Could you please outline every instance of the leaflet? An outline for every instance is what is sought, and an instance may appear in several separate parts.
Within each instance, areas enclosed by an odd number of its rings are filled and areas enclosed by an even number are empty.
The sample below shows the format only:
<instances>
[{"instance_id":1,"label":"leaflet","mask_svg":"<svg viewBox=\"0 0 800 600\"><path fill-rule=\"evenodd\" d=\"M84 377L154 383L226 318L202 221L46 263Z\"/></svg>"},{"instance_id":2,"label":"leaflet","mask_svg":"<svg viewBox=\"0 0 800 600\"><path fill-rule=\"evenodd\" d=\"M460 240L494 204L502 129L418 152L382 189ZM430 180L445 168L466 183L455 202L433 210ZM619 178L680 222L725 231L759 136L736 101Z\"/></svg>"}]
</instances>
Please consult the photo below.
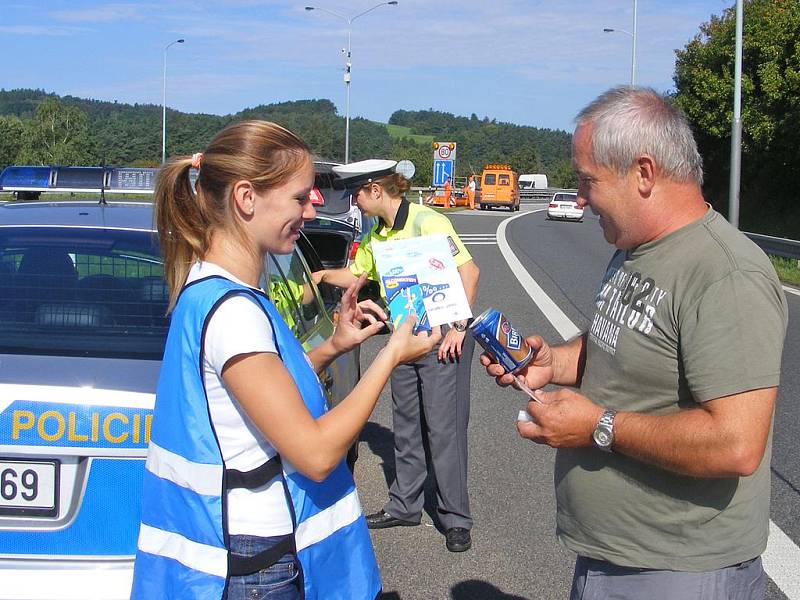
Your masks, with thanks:
<instances>
[{"instance_id":1,"label":"leaflet","mask_svg":"<svg viewBox=\"0 0 800 600\"><path fill-rule=\"evenodd\" d=\"M402 323L409 314L416 314L418 323L415 331L429 330L434 326L470 318L472 314L461 279L450 249L451 243L446 235L440 234L384 242L373 245L373 251L381 281L388 302L391 318L395 327Z\"/></svg>"}]
</instances>

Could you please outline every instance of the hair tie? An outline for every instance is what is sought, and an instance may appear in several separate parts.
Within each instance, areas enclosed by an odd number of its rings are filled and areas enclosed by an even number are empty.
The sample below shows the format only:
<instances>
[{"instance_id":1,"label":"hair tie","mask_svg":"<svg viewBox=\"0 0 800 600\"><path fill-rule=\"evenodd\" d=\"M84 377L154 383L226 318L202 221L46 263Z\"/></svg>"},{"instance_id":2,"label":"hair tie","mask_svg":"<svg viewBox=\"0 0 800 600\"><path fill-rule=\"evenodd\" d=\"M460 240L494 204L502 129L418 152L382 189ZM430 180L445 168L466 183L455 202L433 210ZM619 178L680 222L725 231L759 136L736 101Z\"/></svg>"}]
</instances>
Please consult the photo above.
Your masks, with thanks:
<instances>
[{"instance_id":1,"label":"hair tie","mask_svg":"<svg viewBox=\"0 0 800 600\"><path fill-rule=\"evenodd\" d=\"M203 153L201 152L197 152L199 153L194 153L191 158L191 166L196 169L200 168L203 157Z\"/></svg>"}]
</instances>

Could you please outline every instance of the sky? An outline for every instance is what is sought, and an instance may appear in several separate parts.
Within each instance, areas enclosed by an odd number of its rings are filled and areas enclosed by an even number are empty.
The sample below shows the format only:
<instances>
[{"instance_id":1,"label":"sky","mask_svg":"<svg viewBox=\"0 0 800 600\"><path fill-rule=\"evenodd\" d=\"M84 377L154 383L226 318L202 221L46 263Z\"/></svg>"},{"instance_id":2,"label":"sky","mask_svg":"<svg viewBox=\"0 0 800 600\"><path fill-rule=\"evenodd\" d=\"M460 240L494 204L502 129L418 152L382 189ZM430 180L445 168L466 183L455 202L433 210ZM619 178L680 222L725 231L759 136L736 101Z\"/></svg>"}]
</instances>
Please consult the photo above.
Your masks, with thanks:
<instances>
[{"instance_id":1,"label":"sky","mask_svg":"<svg viewBox=\"0 0 800 600\"><path fill-rule=\"evenodd\" d=\"M342 116L346 114L346 87L342 78L349 29L351 42L350 115L387 123L394 110L434 110L544 128L571 130L575 114L605 89L630 82L634 0L400 0L396 6L381 5L374 0L170 0L111 2L100 0L0 0L0 85L1 89L34 88L65 95L129 103L162 104L164 55L167 59L167 106L186 112L224 115L263 104L295 100L327 98L333 102ZM675 52L697 35L702 24L735 4L734 0L638 0L636 83L664 91L672 90ZM323 10L305 11L306 1L339 15ZM164 48L181 37L185 43ZM604 27L628 31L604 33Z\"/></svg>"}]
</instances>

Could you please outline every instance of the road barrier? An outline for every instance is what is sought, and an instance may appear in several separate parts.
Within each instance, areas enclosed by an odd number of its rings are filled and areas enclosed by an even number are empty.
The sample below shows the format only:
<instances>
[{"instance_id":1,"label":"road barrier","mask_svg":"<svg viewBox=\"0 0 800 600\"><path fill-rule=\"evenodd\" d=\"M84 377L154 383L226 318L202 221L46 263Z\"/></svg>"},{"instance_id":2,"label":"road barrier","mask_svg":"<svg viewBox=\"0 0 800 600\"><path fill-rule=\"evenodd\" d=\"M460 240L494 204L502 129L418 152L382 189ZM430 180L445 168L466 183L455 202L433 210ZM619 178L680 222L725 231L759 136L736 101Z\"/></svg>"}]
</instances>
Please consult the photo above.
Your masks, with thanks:
<instances>
[{"instance_id":1,"label":"road barrier","mask_svg":"<svg viewBox=\"0 0 800 600\"><path fill-rule=\"evenodd\" d=\"M757 244L765 253L782 257L800 260L800 241L747 232L743 232L749 238Z\"/></svg>"}]
</instances>

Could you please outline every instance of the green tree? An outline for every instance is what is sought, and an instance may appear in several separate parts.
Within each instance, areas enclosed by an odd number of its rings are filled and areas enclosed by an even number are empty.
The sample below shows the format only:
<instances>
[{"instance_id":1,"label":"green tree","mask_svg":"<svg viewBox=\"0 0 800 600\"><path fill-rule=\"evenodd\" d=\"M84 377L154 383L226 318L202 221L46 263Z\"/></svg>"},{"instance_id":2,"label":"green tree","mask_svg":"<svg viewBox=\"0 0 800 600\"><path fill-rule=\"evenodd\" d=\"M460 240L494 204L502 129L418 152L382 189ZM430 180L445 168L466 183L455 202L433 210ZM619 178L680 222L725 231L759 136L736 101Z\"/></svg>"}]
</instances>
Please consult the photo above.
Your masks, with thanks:
<instances>
[{"instance_id":1,"label":"green tree","mask_svg":"<svg viewBox=\"0 0 800 600\"><path fill-rule=\"evenodd\" d=\"M15 116L0 116L0 169L1 167L16 163L22 146L22 142L24 127L22 120Z\"/></svg>"},{"instance_id":2,"label":"green tree","mask_svg":"<svg viewBox=\"0 0 800 600\"><path fill-rule=\"evenodd\" d=\"M794 194L786 194L787 184L800 176L800 41L800 3L796 0L745 0L744 7L742 98L742 131L741 224L743 229L794 237L800 229L800 210ZM677 53L675 80L677 105L686 113L693 126L704 161L706 182L704 189L707 199L724 212L727 208L734 76L735 10L729 7L721 16L714 16L700 28L700 33Z\"/></svg>"},{"instance_id":3,"label":"green tree","mask_svg":"<svg viewBox=\"0 0 800 600\"><path fill-rule=\"evenodd\" d=\"M19 157L21 161L32 164L83 165L93 163L89 146L88 125L88 118L85 112L78 107L65 105L57 99L48 97L37 106L34 118L26 123L21 152Z\"/></svg>"},{"instance_id":4,"label":"green tree","mask_svg":"<svg viewBox=\"0 0 800 600\"><path fill-rule=\"evenodd\" d=\"M578 179L570 160L562 160L553 165L548 174L548 183L550 187L565 188L577 188L578 184Z\"/></svg>"}]
</instances>

